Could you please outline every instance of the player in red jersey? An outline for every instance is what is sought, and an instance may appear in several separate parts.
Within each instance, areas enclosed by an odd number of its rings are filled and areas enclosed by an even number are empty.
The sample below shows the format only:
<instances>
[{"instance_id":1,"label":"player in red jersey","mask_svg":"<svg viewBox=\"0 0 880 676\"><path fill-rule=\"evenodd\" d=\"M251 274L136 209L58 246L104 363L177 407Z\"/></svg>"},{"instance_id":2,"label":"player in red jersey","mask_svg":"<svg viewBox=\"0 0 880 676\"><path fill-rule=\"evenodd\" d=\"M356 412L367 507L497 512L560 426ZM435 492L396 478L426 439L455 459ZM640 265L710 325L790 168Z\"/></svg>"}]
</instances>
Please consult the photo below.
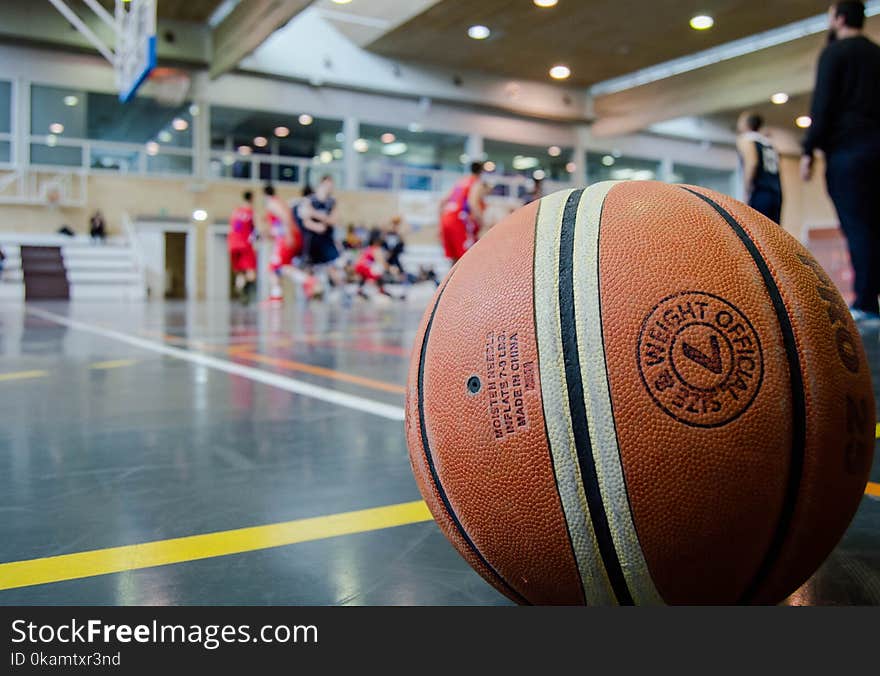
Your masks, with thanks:
<instances>
[{"instance_id":1,"label":"player in red jersey","mask_svg":"<svg viewBox=\"0 0 880 676\"><path fill-rule=\"evenodd\" d=\"M483 162L474 162L471 166L471 175L457 182L441 203L441 236L446 256L455 263L478 239L480 229L483 225L483 219L485 208L486 185L480 179L483 169Z\"/></svg>"},{"instance_id":2,"label":"player in red jersey","mask_svg":"<svg viewBox=\"0 0 880 676\"><path fill-rule=\"evenodd\" d=\"M266 197L266 217L272 237L275 239L275 246L270 264L272 275L270 291L270 301L282 301L281 275L286 274L292 278L296 277L293 266L293 259L301 253L302 245L302 235L298 227L294 224L290 209L276 194L273 186L268 185L263 189Z\"/></svg>"},{"instance_id":3,"label":"player in red jersey","mask_svg":"<svg viewBox=\"0 0 880 676\"><path fill-rule=\"evenodd\" d=\"M235 208L230 218L227 241L231 265L235 278L235 288L241 301L246 304L252 297L255 290L257 261L252 242L256 235L254 224L253 205L253 194L248 191L243 194L243 202Z\"/></svg>"}]
</instances>

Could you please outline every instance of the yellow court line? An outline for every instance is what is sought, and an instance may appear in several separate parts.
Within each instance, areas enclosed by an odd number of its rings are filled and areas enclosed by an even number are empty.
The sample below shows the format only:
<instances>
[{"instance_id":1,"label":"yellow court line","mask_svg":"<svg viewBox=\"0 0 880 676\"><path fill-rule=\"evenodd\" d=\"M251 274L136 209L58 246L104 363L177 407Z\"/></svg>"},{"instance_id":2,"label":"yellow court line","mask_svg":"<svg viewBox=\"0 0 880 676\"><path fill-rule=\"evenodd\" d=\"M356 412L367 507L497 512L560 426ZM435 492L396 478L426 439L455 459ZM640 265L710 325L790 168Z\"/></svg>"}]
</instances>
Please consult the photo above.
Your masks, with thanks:
<instances>
[{"instance_id":1,"label":"yellow court line","mask_svg":"<svg viewBox=\"0 0 880 676\"><path fill-rule=\"evenodd\" d=\"M223 556L299 543L429 521L433 518L424 502L415 501L381 507L266 525L83 552L0 564L0 590L10 589Z\"/></svg>"},{"instance_id":2,"label":"yellow court line","mask_svg":"<svg viewBox=\"0 0 880 676\"><path fill-rule=\"evenodd\" d=\"M131 359L121 359L119 360L112 360L97 362L90 364L89 368L99 370L104 370L130 366L138 363L137 360Z\"/></svg>"},{"instance_id":3,"label":"yellow court line","mask_svg":"<svg viewBox=\"0 0 880 676\"><path fill-rule=\"evenodd\" d=\"M880 423L878 423L876 424L875 433L875 438L880 438Z\"/></svg>"},{"instance_id":4,"label":"yellow court line","mask_svg":"<svg viewBox=\"0 0 880 676\"><path fill-rule=\"evenodd\" d=\"M866 487L865 494L875 497L880 497L880 483L868 482Z\"/></svg>"},{"instance_id":5,"label":"yellow court line","mask_svg":"<svg viewBox=\"0 0 880 676\"><path fill-rule=\"evenodd\" d=\"M45 377L49 375L49 372L45 370L29 370L25 371L4 373L0 373L0 381L9 381Z\"/></svg>"}]
</instances>

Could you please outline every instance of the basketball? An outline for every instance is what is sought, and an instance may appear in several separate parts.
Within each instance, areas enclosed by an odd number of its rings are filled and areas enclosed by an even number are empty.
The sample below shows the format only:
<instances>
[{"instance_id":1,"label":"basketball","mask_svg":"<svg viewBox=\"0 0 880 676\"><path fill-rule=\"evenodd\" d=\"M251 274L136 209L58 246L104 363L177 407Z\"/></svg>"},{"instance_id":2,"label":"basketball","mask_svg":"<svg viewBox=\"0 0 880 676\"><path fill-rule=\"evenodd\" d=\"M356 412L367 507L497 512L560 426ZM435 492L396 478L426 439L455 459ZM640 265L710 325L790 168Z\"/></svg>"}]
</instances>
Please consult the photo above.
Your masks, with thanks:
<instances>
[{"instance_id":1,"label":"basketball","mask_svg":"<svg viewBox=\"0 0 880 676\"><path fill-rule=\"evenodd\" d=\"M441 530L473 568L498 590L521 604L769 604L783 601L816 571L840 539L862 500L873 456L875 409L869 365L855 323L831 280L807 250L775 223L730 197L700 187L633 181L597 183L585 190L561 190L519 209L495 226L458 261L423 316L410 363L406 397L406 430L410 459L419 488Z\"/></svg>"}]
</instances>

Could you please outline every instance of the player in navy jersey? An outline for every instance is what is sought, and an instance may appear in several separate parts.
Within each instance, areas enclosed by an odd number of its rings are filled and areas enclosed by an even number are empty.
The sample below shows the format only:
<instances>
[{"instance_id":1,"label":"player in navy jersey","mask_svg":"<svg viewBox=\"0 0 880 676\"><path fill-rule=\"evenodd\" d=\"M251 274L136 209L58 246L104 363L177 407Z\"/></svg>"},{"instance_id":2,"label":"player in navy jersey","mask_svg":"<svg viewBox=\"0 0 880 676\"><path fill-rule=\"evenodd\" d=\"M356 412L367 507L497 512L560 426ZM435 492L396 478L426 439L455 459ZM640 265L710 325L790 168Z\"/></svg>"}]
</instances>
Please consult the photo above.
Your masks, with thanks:
<instances>
[{"instance_id":1,"label":"player in navy jersey","mask_svg":"<svg viewBox=\"0 0 880 676\"><path fill-rule=\"evenodd\" d=\"M782 191L779 170L779 156L771 141L761 133L763 121L760 115L747 111L740 115L737 125L738 136L737 147L743 170L746 201L753 208L777 223L781 223Z\"/></svg>"}]
</instances>

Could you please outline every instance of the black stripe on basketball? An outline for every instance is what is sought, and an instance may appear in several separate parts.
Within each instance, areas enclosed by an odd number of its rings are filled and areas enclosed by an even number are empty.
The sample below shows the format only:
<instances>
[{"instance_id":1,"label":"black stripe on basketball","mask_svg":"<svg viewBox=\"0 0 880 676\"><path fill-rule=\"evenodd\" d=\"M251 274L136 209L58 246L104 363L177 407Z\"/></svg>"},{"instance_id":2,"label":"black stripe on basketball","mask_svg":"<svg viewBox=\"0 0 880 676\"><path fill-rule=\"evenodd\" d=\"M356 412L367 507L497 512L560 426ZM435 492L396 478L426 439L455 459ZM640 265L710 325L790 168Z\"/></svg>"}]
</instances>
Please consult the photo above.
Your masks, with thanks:
<instances>
[{"instance_id":1,"label":"black stripe on basketball","mask_svg":"<svg viewBox=\"0 0 880 676\"><path fill-rule=\"evenodd\" d=\"M769 547L756 573L740 599L744 603L753 599L776 562L789 531L798 499L803 470L806 439L806 407L803 381L799 354L791 321L780 291L766 262L755 244L743 228L730 213L710 198L688 188L683 188L708 204L728 223L748 251L761 274L778 319L789 368L793 422L790 467L782 509Z\"/></svg>"},{"instance_id":2,"label":"black stripe on basketball","mask_svg":"<svg viewBox=\"0 0 880 676\"><path fill-rule=\"evenodd\" d=\"M549 432L547 426L547 415L545 414L543 418L545 436L548 440L548 453L550 465L553 470L554 481L556 486L560 512L565 516L565 508L562 501L553 454L549 444ZM533 252L532 271L533 293L535 293L535 263L537 255L538 229L541 211L544 205L543 199L539 203L535 221L534 243ZM580 567L569 527L566 521L566 526L565 530L571 549L573 559L578 567L578 580L585 606L587 602L586 592L580 572ZM533 320L535 327L537 327L537 313L538 299L533 294ZM539 361L539 373L541 368L540 359ZM543 393L541 396L543 409Z\"/></svg>"},{"instance_id":3,"label":"black stripe on basketball","mask_svg":"<svg viewBox=\"0 0 880 676\"><path fill-rule=\"evenodd\" d=\"M611 533L603 500L599 486L589 431L579 359L575 309L573 270L574 262L573 258L575 227L578 209L583 190L577 190L570 195L564 209L561 228L559 266L559 299L561 332L569 408L580 472L599 551L617 601L622 605L633 605L633 600L625 579Z\"/></svg>"},{"instance_id":4,"label":"black stripe on basketball","mask_svg":"<svg viewBox=\"0 0 880 676\"><path fill-rule=\"evenodd\" d=\"M424 367L429 337L435 315L446 286L451 278L453 270L450 272L445 285L438 294L427 325L420 349L417 389L418 393L418 411L421 440L426 459L436 490L444 505L446 511L457 531L477 558L493 575L498 583L506 592L510 596L520 604L528 604L528 601L512 588L506 581L483 556L464 528L452 507L437 473L429 446L424 411Z\"/></svg>"}]
</instances>

